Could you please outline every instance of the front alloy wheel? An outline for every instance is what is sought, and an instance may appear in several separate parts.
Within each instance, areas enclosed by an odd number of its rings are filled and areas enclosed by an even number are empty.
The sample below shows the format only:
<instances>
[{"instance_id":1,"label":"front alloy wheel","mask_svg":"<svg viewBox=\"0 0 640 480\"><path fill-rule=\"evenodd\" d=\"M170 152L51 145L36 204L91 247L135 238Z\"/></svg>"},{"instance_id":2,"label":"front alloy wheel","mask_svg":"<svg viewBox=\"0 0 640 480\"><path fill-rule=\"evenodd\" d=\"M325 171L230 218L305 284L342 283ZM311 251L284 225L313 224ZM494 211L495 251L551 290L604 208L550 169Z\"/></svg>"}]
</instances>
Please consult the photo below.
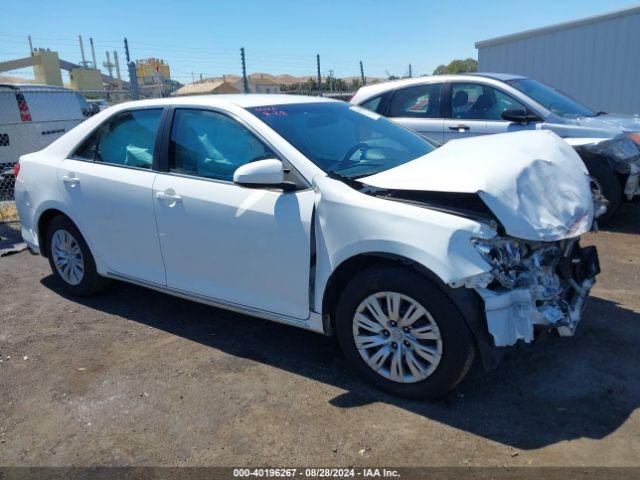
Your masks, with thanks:
<instances>
[{"instance_id":1,"label":"front alloy wheel","mask_svg":"<svg viewBox=\"0 0 640 480\"><path fill-rule=\"evenodd\" d=\"M392 381L402 383L414 383L425 379L430 376L440 363L442 356L442 341L439 329L431 314L419 302L408 296L395 292L386 292L371 294L360 303L353 318L353 334L358 352L364 360L376 373Z\"/></svg>"},{"instance_id":2,"label":"front alloy wheel","mask_svg":"<svg viewBox=\"0 0 640 480\"><path fill-rule=\"evenodd\" d=\"M446 286L437 284L412 268L392 265L382 265L366 268L353 277L343 290L335 310L335 326L339 342L348 364L366 380L377 387L395 394L411 398L437 398L453 388L464 376L472 364L475 354L475 342L463 316L457 306L445 292Z\"/></svg>"}]
</instances>

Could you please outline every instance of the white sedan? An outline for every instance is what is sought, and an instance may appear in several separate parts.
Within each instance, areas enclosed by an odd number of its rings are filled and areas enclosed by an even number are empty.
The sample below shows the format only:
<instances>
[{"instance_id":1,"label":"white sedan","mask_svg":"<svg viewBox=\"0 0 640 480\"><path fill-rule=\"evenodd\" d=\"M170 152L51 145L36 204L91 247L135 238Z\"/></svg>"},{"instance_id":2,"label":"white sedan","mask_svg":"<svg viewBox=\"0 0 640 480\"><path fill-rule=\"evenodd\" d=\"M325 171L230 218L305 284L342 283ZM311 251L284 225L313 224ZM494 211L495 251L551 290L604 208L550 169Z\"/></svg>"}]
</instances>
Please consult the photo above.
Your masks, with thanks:
<instances>
[{"instance_id":1,"label":"white sedan","mask_svg":"<svg viewBox=\"0 0 640 480\"><path fill-rule=\"evenodd\" d=\"M178 296L330 335L336 332L348 364L376 386L403 396L433 398L453 388L464 376L478 351L486 367L494 367L504 347L533 340L538 330L555 330L565 336L574 332L599 266L594 247L580 248L579 237L593 226L593 206L587 173L577 154L552 132L525 132L454 141L438 149L416 134L372 112L350 104L318 98L271 95L230 95L161 99L120 104L95 115L41 151L23 156L17 169L16 198L24 238L32 251L48 258L53 272L70 294L95 294L114 278Z\"/></svg>"}]
</instances>

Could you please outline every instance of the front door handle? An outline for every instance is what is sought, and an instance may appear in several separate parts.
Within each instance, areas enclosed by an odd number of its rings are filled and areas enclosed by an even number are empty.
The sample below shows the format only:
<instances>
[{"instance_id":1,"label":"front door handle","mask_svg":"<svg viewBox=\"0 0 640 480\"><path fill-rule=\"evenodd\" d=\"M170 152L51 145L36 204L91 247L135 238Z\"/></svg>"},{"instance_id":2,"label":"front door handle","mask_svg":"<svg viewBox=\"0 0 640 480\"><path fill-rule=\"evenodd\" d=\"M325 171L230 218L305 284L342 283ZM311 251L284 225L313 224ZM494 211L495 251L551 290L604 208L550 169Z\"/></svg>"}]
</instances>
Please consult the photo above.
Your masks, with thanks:
<instances>
[{"instance_id":1,"label":"front door handle","mask_svg":"<svg viewBox=\"0 0 640 480\"><path fill-rule=\"evenodd\" d=\"M80 180L73 175L74 174L70 174L62 177L62 181L70 185L76 185L80 183Z\"/></svg>"},{"instance_id":2,"label":"front door handle","mask_svg":"<svg viewBox=\"0 0 640 480\"><path fill-rule=\"evenodd\" d=\"M182 202L182 197L178 195L168 193L164 192L158 192L157 191L156 196L157 199L174 203L178 203Z\"/></svg>"},{"instance_id":3,"label":"front door handle","mask_svg":"<svg viewBox=\"0 0 640 480\"><path fill-rule=\"evenodd\" d=\"M460 132L468 131L471 128L467 125L461 124L457 125L455 125L449 126L450 131L451 130L454 130Z\"/></svg>"}]
</instances>

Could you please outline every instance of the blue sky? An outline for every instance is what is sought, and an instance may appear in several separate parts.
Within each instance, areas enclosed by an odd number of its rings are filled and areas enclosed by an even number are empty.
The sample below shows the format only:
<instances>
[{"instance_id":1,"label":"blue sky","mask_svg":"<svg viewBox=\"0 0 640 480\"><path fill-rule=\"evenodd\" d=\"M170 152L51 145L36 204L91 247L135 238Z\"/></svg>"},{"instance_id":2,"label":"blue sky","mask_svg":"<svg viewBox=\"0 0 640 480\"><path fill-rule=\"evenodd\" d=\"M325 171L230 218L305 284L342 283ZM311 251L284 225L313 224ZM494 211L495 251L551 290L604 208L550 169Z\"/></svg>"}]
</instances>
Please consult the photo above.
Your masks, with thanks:
<instances>
[{"instance_id":1,"label":"blue sky","mask_svg":"<svg viewBox=\"0 0 640 480\"><path fill-rule=\"evenodd\" d=\"M382 1L374 0L328 0L316 2L280 0L167 1L163 0L97 1L44 1L22 0L17 8L3 8L0 17L0 61L28 55L27 34L32 34L35 47L46 47L59 51L62 59L80 61L77 35L84 35L86 55L90 59L88 37L94 37L99 64L105 59L105 50L117 50L123 61L124 57L122 38L128 37L133 58L161 57L171 65L173 77L184 83L191 81L191 74L209 76L240 72L239 47L246 47L248 72L289 73L295 75L311 75L315 73L315 54L320 53L323 76L331 69L339 77L359 74L358 61L363 60L366 74L372 76L405 75L411 62L414 74L431 73L436 66L456 58L476 57L475 41L637 5L639 1L611 0L539 0L535 2L496 0L421 1L413 0ZM29 76L29 71L21 70L12 74Z\"/></svg>"}]
</instances>

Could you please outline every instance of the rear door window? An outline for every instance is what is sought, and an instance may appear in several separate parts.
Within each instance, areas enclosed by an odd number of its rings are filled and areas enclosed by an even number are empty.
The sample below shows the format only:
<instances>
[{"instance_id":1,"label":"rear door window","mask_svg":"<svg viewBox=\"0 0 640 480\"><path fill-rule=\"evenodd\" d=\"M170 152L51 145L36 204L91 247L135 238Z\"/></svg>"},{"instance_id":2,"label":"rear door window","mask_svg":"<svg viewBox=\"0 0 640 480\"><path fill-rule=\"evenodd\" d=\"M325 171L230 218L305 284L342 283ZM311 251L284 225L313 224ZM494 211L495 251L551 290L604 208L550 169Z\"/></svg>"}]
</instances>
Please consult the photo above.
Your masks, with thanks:
<instances>
[{"instance_id":1,"label":"rear door window","mask_svg":"<svg viewBox=\"0 0 640 480\"><path fill-rule=\"evenodd\" d=\"M437 83L433 84L419 85L399 90L392 97L389 108L389 117L395 117L426 118L440 118L440 103L442 84Z\"/></svg>"},{"instance_id":2,"label":"rear door window","mask_svg":"<svg viewBox=\"0 0 640 480\"><path fill-rule=\"evenodd\" d=\"M147 109L121 112L108 120L83 142L73 155L73 158L130 167L150 169L152 166L156 137L162 114L163 109Z\"/></svg>"}]
</instances>

